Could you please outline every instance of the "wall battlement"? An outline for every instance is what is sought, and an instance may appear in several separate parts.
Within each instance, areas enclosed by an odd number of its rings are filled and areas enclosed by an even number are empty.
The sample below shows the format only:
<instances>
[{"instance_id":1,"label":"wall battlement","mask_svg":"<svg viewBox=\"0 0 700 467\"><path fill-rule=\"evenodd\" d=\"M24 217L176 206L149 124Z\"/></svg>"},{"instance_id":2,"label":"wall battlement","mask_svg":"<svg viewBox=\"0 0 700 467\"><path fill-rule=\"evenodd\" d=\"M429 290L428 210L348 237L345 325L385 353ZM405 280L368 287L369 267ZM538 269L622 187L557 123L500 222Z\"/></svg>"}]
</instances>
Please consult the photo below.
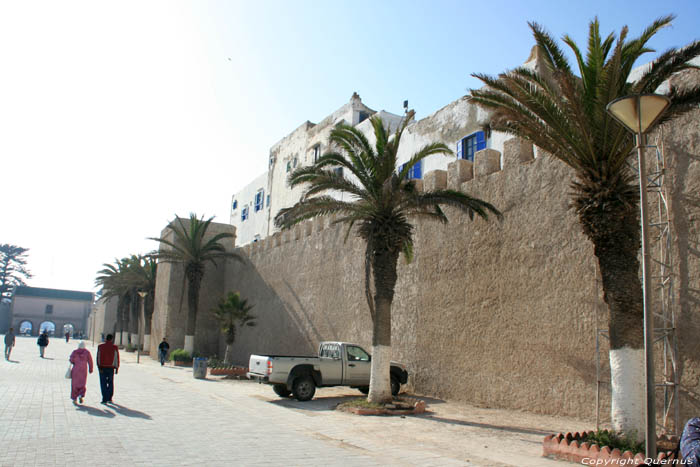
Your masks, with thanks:
<instances>
[{"instance_id":1,"label":"wall battlement","mask_svg":"<svg viewBox=\"0 0 700 467\"><path fill-rule=\"evenodd\" d=\"M448 170L435 170L427 172L423 179L414 181L419 191L428 190L451 189L474 195L474 181L517 165L530 164L534 159L533 145L518 138L512 138L504 143L503 159L500 151L489 149L481 150L475 153L473 162L461 159L454 160L448 164ZM241 248L248 257L264 253L277 247L298 241L328 229L333 229L342 232L342 226L333 223L333 217L329 218L319 217L299 224L293 228L276 233L269 237L246 245ZM504 162L504 168L501 167L501 158Z\"/></svg>"}]
</instances>

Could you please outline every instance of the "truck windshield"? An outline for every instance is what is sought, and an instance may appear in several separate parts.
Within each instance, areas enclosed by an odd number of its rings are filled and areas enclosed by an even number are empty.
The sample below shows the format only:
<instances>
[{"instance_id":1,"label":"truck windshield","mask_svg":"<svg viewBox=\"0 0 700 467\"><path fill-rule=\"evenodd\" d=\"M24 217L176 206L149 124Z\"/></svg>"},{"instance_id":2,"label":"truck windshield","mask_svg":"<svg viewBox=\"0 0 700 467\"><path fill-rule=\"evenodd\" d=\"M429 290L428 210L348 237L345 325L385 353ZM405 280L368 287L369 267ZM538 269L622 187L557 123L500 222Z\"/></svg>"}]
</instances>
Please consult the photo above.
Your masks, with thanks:
<instances>
[{"instance_id":1,"label":"truck windshield","mask_svg":"<svg viewBox=\"0 0 700 467\"><path fill-rule=\"evenodd\" d=\"M348 361L369 361L370 359L369 355L361 348L357 346L347 346L347 357Z\"/></svg>"}]
</instances>

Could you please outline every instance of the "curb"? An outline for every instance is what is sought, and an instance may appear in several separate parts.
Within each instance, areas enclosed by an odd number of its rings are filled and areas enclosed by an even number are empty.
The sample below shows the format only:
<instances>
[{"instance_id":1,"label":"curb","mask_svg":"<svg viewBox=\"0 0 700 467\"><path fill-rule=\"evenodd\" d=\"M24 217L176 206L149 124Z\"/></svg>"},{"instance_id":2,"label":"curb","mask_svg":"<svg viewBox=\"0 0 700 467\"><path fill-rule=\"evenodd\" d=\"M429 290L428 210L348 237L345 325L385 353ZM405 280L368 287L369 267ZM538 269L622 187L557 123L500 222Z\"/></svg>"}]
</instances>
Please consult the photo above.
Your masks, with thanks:
<instances>
[{"instance_id":1,"label":"curb","mask_svg":"<svg viewBox=\"0 0 700 467\"><path fill-rule=\"evenodd\" d=\"M604 461L605 465L645 465L645 456L640 453L634 454L630 451L621 452L618 448L612 449L608 446L601 446L584 441L588 435L595 433L592 431L581 432L551 435L546 436L543 441L543 457L553 456L557 459L589 465L591 460L599 460ZM669 451L662 451L657 456L657 460L667 463L671 460L675 460L675 456ZM675 437L660 436L658 441L677 443L679 438Z\"/></svg>"}]
</instances>

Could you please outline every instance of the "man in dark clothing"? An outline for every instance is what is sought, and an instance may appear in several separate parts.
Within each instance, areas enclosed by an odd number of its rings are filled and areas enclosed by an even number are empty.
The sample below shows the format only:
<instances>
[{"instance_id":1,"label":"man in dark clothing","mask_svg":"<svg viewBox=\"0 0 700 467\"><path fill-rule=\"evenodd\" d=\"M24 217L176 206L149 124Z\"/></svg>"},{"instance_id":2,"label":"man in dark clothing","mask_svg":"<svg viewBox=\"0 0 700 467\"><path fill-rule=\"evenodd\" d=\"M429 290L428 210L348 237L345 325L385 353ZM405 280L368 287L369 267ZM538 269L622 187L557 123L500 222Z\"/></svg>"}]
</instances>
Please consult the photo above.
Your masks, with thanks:
<instances>
[{"instance_id":1,"label":"man in dark clothing","mask_svg":"<svg viewBox=\"0 0 700 467\"><path fill-rule=\"evenodd\" d=\"M49 344L49 339L48 334L46 330L44 330L37 340L37 345L39 346L40 350L40 357L44 359L45 350L46 348Z\"/></svg>"},{"instance_id":2,"label":"man in dark clothing","mask_svg":"<svg viewBox=\"0 0 700 467\"><path fill-rule=\"evenodd\" d=\"M118 374L119 362L120 364L118 347L112 343L113 337L111 333L106 336L106 341L98 346L97 355L96 359L99 372L102 397L102 404L111 403L114 390L114 374Z\"/></svg>"},{"instance_id":3,"label":"man in dark clothing","mask_svg":"<svg viewBox=\"0 0 700 467\"><path fill-rule=\"evenodd\" d=\"M162 366L163 366L169 349L169 345L167 341L166 337L164 337L162 342L159 345L159 354L161 365Z\"/></svg>"},{"instance_id":4,"label":"man in dark clothing","mask_svg":"<svg viewBox=\"0 0 700 467\"><path fill-rule=\"evenodd\" d=\"M10 328L8 332L6 334L4 338L5 348L5 359L9 361L11 352L12 349L15 344L15 336L13 330L13 328Z\"/></svg>"}]
</instances>

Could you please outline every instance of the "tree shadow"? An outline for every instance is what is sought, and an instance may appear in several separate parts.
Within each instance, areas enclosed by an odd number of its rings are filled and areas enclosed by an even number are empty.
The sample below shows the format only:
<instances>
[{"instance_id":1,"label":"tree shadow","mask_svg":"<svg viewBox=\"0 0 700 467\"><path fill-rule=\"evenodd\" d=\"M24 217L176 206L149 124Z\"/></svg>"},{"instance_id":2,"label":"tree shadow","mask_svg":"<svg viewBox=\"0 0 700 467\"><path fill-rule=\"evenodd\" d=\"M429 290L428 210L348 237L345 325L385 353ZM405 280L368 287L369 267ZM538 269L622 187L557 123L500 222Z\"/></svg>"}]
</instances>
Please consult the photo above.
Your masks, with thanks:
<instances>
[{"instance_id":1,"label":"tree shadow","mask_svg":"<svg viewBox=\"0 0 700 467\"><path fill-rule=\"evenodd\" d=\"M442 417L438 417L427 412L423 415L416 415L416 417L431 421L453 425L495 430L505 432L545 436L553 433L555 431L547 431L535 429L520 428L473 422L462 420L451 419Z\"/></svg>"},{"instance_id":2,"label":"tree shadow","mask_svg":"<svg viewBox=\"0 0 700 467\"><path fill-rule=\"evenodd\" d=\"M76 408L79 411L84 412L90 415L100 417L111 418L115 417L115 414L109 411L99 409L94 407L82 405L77 405Z\"/></svg>"},{"instance_id":3,"label":"tree shadow","mask_svg":"<svg viewBox=\"0 0 700 467\"><path fill-rule=\"evenodd\" d=\"M119 414L127 417L140 418L150 420L153 418L151 416L145 413L122 406L113 402L109 402L111 403L107 403L107 406L113 409Z\"/></svg>"}]
</instances>

